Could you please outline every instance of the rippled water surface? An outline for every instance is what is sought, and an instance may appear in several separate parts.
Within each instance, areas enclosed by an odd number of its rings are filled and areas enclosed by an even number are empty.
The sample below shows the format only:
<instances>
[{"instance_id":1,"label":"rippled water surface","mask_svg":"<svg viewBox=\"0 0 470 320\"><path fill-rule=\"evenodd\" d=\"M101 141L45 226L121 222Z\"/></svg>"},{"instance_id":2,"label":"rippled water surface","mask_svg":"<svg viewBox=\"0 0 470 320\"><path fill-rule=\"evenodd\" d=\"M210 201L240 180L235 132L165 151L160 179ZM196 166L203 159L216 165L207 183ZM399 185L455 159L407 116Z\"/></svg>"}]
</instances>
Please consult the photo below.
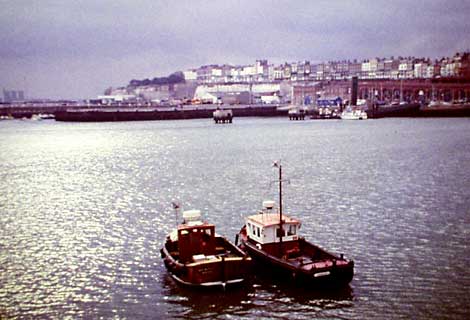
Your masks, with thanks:
<instances>
[{"instance_id":1,"label":"rippled water surface","mask_svg":"<svg viewBox=\"0 0 470 320\"><path fill-rule=\"evenodd\" d=\"M237 118L232 125L216 125L207 119L199 120L107 123L62 123L51 121L0 121L0 317L79 318L257 318L301 319L322 318L358 319L467 319L470 312L470 119L389 119L358 121L313 121L293 122L280 118ZM339 291L325 291L294 287L264 278L255 278L247 288L223 293L195 293L176 286L165 270L159 252L166 235L175 225L175 216L170 204L176 200L186 209L201 209L206 219L216 224L218 231L232 240L243 223L243 217L256 211L264 199L277 198L276 188L269 182L277 177L271 162L281 158L289 183L285 188L285 210L303 221L302 234L308 239L336 253L343 253L356 261L355 275L350 287Z\"/></svg>"}]
</instances>

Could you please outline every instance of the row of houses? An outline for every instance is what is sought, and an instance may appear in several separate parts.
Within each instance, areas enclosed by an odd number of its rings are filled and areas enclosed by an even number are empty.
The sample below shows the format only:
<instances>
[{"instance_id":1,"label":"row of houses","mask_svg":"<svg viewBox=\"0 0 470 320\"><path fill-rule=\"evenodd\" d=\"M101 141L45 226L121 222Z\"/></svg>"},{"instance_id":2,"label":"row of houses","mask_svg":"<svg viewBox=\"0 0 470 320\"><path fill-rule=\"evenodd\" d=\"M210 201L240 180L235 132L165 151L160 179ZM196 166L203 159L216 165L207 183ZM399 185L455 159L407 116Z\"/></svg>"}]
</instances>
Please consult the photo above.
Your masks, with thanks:
<instances>
[{"instance_id":1,"label":"row of houses","mask_svg":"<svg viewBox=\"0 0 470 320\"><path fill-rule=\"evenodd\" d=\"M470 79L470 52L456 53L453 57L434 60L427 58L404 57L376 58L359 61L342 60L315 64L308 61L303 61L278 65L269 64L267 60L258 60L252 65L238 66L226 65L208 65L182 72L186 81L181 83L163 84L155 84L121 87L107 90L103 96L98 97L102 102L109 104L126 101L143 101L161 104L209 103L240 104L263 103L268 104L287 103L308 104L313 102L318 95L336 96L340 93L327 92L324 87L331 81L341 81L348 80L355 76L361 81L376 80L374 81L397 80L420 81L425 78L434 81L463 78Z\"/></svg>"},{"instance_id":2,"label":"row of houses","mask_svg":"<svg viewBox=\"0 0 470 320\"><path fill-rule=\"evenodd\" d=\"M194 81L200 84L221 83L244 83L267 82L286 80L295 81L318 81L351 79L354 75L361 79L420 79L446 77L470 77L470 52L457 53L452 57L446 57L434 60L427 58L406 57L374 58L361 61L353 60L331 61L323 63L313 63L306 61L287 63L279 65L269 64L267 60L258 60L252 65L239 66L225 65L206 65L183 72L186 81Z\"/></svg>"}]
</instances>

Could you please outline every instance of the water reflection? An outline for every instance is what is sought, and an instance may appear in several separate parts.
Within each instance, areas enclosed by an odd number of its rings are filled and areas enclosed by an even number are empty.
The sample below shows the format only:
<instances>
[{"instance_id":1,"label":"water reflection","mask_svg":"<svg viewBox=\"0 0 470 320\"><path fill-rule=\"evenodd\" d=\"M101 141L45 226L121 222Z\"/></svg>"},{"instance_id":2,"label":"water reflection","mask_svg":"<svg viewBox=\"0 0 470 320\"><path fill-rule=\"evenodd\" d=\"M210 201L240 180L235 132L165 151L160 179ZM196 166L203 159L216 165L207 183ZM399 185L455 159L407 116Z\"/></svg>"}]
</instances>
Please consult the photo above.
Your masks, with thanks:
<instances>
[{"instance_id":1,"label":"water reflection","mask_svg":"<svg viewBox=\"0 0 470 320\"><path fill-rule=\"evenodd\" d=\"M161 278L165 302L177 306L170 314L175 317L194 318L224 318L231 316L253 318L264 317L289 318L292 313L297 313L296 318L308 318L314 316L327 316L332 309L336 315L339 311L346 314L348 309L353 307L354 301L353 289L349 285L339 288L314 288L268 276L253 276L242 286L225 291L219 290L197 290L180 286L172 280L168 273Z\"/></svg>"},{"instance_id":2,"label":"water reflection","mask_svg":"<svg viewBox=\"0 0 470 320\"><path fill-rule=\"evenodd\" d=\"M239 315L246 314L250 308L249 305L244 303L249 297L254 290L250 282L238 287L234 287L227 291L217 290L197 290L180 286L175 283L167 273L162 279L162 285L164 289L164 299L166 302L178 306L170 314L174 317L181 317L193 319L210 318L215 318L230 315Z\"/></svg>"},{"instance_id":3,"label":"water reflection","mask_svg":"<svg viewBox=\"0 0 470 320\"><path fill-rule=\"evenodd\" d=\"M44 122L29 125L25 122L0 122L0 317L73 318L177 318L182 314L187 317L222 318L226 315L245 318L381 318L383 310L394 310L386 317L424 319L466 319L470 309L470 245L470 195L468 185L470 178L469 119L387 119L357 123L336 121L292 123L285 119L240 119L229 126L216 126L204 119L183 121L97 124ZM216 225L217 232L233 240L247 215L257 212L263 200L277 198L276 190L268 185L275 175L270 169L271 162L281 157L292 184L285 189L285 211L303 221L301 232L306 239L335 253L343 253L356 262L355 275L349 290L329 292L286 286L256 277L245 290L217 294L195 293L182 290L170 280L158 253L166 235L176 224L171 202L178 199L187 209L202 209L204 218Z\"/></svg>"}]
</instances>

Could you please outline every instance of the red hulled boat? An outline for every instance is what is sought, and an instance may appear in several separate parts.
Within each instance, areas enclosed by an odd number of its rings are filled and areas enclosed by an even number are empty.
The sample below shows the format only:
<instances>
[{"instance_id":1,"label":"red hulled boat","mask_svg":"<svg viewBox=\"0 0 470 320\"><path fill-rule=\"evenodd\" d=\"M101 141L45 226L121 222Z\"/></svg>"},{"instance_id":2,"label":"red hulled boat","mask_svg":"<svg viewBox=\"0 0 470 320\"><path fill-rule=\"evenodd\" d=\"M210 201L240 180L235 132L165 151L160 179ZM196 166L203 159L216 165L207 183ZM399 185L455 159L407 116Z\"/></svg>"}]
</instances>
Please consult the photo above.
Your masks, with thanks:
<instances>
[{"instance_id":1,"label":"red hulled boat","mask_svg":"<svg viewBox=\"0 0 470 320\"><path fill-rule=\"evenodd\" d=\"M244 252L225 238L215 233L215 225L200 221L200 210L190 210L183 213L184 221L173 232L168 235L164 246L161 250L161 255L165 265L174 280L183 285L187 286L205 288L230 286L242 283L248 277L251 267L251 258Z\"/></svg>"}]
</instances>

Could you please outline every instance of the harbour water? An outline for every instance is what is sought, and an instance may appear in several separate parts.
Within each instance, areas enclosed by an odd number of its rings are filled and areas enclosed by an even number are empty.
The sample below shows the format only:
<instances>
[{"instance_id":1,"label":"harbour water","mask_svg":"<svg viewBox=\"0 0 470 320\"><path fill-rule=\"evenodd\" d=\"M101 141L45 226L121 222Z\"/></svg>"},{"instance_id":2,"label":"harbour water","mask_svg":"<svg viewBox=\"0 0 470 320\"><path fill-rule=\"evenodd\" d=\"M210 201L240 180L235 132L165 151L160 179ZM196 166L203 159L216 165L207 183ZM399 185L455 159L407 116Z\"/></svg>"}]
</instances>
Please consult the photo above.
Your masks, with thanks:
<instances>
[{"instance_id":1,"label":"harbour water","mask_svg":"<svg viewBox=\"0 0 470 320\"><path fill-rule=\"evenodd\" d=\"M102 123L61 123L53 121L0 121L0 318L99 318L146 319L171 318L384 319L467 319L470 311L470 119L387 119L360 121L290 121L286 118L235 118L233 124L216 125L209 119L194 120ZM277 198L275 181L277 172L271 165L277 159L282 160L285 177L291 180L284 193L285 211L303 220L301 232L307 239L335 253L342 253L355 260L355 276L349 287L336 292L293 287L272 279L255 277L246 287L231 292L203 293L183 290L172 281L163 265L159 252L166 235L176 224L171 202L178 201L184 209L201 209L205 218L216 224L218 232L233 240L243 223L243 217L259 209L263 200Z\"/></svg>"}]
</instances>

